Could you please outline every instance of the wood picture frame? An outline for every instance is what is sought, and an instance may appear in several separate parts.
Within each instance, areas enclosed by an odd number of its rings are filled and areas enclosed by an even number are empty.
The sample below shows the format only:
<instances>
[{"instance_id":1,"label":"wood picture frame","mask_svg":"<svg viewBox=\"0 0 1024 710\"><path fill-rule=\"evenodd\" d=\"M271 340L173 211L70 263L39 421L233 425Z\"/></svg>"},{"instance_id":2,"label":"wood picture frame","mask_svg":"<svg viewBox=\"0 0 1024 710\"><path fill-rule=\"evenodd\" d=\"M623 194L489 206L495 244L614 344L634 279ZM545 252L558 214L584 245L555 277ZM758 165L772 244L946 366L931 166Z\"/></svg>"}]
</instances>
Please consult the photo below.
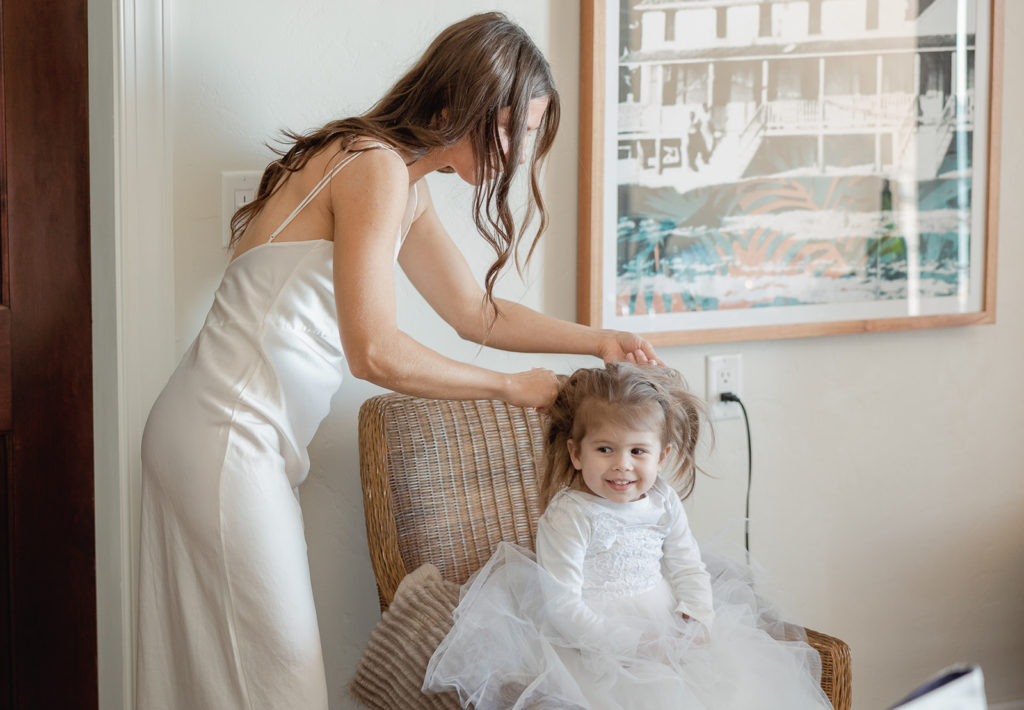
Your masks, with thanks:
<instances>
[{"instance_id":1,"label":"wood picture frame","mask_svg":"<svg viewBox=\"0 0 1024 710\"><path fill-rule=\"evenodd\" d=\"M995 315L1004 0L667 0L581 0L581 89L579 203L578 320L585 324L639 332L657 345L783 338L994 323Z\"/></svg>"}]
</instances>

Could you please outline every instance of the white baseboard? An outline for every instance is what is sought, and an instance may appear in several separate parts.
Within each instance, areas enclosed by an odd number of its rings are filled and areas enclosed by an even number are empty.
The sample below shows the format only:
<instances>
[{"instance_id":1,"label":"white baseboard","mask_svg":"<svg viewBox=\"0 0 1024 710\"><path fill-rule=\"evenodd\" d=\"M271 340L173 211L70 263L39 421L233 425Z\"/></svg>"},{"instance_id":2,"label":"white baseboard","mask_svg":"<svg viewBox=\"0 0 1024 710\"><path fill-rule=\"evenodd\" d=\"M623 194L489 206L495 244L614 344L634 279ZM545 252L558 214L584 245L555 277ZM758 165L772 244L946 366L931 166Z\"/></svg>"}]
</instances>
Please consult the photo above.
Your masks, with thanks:
<instances>
[{"instance_id":1,"label":"white baseboard","mask_svg":"<svg viewBox=\"0 0 1024 710\"><path fill-rule=\"evenodd\" d=\"M988 703L988 710L1024 710L1024 698L1017 698L1019 699L1003 701L992 703Z\"/></svg>"}]
</instances>

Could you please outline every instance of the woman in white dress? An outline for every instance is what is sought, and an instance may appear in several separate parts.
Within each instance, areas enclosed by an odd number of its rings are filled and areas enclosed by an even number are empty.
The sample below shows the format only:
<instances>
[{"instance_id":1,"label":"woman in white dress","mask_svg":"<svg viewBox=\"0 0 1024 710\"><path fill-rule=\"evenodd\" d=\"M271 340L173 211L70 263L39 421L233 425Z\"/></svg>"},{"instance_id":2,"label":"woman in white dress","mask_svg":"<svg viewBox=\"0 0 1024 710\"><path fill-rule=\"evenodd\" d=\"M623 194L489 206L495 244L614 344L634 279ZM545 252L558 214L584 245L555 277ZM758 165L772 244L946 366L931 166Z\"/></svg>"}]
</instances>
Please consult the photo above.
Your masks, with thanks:
<instances>
[{"instance_id":1,"label":"woman in white dress","mask_svg":"<svg viewBox=\"0 0 1024 710\"><path fill-rule=\"evenodd\" d=\"M545 216L537 183L538 166L550 148L559 120L559 104L548 64L526 33L499 13L473 16L444 30L412 69L365 115L332 122L309 135L288 135L293 143L265 171L256 199L232 221L234 252L205 323L154 406L144 434L137 684L138 710L326 709L327 690L299 507L292 490L308 475L307 445L327 412L346 363L355 376L406 394L459 399L496 398L521 406L546 407L556 397L557 379L546 368L508 374L454 361L415 342L397 328L393 269L396 260L425 299L463 338L506 350L592 354L605 360L654 361L651 345L635 335L570 324L492 296L495 279L514 254L524 232L516 228L508 204L509 188L520 164L529 164L530 208ZM474 220L480 233L497 255L481 288L437 217L424 176L432 171L454 172L474 186Z\"/></svg>"}]
</instances>

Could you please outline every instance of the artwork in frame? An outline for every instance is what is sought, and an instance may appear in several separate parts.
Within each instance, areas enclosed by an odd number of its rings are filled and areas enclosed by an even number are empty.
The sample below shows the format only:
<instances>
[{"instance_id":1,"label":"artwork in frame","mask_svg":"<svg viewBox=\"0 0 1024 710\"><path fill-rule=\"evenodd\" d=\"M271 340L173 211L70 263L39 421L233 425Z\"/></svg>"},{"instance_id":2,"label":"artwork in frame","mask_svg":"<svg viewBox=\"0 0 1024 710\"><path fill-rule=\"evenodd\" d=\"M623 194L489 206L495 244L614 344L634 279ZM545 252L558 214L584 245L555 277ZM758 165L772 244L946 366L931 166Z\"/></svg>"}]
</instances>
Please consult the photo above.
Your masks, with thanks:
<instances>
[{"instance_id":1,"label":"artwork in frame","mask_svg":"<svg viewBox=\"0 0 1024 710\"><path fill-rule=\"evenodd\" d=\"M581 136L579 279L579 321L643 333L657 345L742 340L994 323L1003 0L581 0Z\"/></svg>"}]
</instances>

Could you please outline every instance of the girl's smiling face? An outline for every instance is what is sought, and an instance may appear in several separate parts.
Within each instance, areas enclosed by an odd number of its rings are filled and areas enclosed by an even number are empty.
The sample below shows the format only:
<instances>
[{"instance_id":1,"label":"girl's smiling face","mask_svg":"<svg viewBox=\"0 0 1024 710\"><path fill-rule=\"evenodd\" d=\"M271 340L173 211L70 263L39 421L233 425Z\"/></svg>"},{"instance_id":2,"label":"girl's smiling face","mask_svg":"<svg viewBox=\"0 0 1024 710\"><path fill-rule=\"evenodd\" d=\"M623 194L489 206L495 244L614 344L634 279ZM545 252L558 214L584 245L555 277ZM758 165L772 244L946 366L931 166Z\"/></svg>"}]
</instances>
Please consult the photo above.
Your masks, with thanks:
<instances>
[{"instance_id":1,"label":"girl's smiling face","mask_svg":"<svg viewBox=\"0 0 1024 710\"><path fill-rule=\"evenodd\" d=\"M572 439L567 441L570 457L574 467L582 472L583 483L591 493L614 502L629 502L641 499L654 484L659 470L670 448L663 446L660 432L642 428L638 429L606 421L588 427L586 433L578 442Z\"/></svg>"}]
</instances>

